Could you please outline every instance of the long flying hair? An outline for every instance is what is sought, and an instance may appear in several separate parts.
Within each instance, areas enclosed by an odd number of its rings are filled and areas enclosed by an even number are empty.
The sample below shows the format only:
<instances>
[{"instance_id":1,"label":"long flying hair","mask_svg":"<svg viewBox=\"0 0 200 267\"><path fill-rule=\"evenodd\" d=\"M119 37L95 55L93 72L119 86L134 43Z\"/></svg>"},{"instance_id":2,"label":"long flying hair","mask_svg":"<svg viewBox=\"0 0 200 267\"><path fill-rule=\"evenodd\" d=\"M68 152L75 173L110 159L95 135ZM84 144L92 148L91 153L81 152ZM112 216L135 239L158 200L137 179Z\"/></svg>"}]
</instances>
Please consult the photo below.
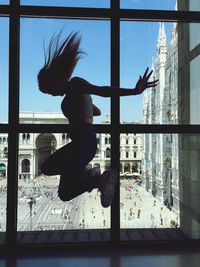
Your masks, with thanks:
<instances>
[{"instance_id":1,"label":"long flying hair","mask_svg":"<svg viewBox=\"0 0 200 267\"><path fill-rule=\"evenodd\" d=\"M69 80L77 63L81 56L84 52L79 49L81 39L78 35L78 32L73 33L72 31L65 40L61 42L60 39L61 32L56 35L54 34L51 39L49 43L48 49L46 53L44 51L45 61L44 66L42 67L37 76L38 80L39 88L41 91L45 91L47 86L49 85L51 81L55 81L56 79Z\"/></svg>"}]
</instances>

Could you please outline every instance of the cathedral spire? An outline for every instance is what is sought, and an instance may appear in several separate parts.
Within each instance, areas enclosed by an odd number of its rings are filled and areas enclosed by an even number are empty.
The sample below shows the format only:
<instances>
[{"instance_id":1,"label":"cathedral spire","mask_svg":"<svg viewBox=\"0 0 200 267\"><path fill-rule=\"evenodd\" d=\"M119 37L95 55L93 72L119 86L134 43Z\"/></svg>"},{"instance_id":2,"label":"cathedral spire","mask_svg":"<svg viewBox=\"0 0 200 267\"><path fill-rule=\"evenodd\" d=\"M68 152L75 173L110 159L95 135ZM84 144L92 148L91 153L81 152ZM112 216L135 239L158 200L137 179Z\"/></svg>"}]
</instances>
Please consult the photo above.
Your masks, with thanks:
<instances>
[{"instance_id":1,"label":"cathedral spire","mask_svg":"<svg viewBox=\"0 0 200 267\"><path fill-rule=\"evenodd\" d=\"M177 0L176 0L175 7L176 12L178 9L178 5Z\"/></svg>"},{"instance_id":2,"label":"cathedral spire","mask_svg":"<svg viewBox=\"0 0 200 267\"><path fill-rule=\"evenodd\" d=\"M166 54L167 48L167 43L166 36L165 27L163 22L160 22L159 25L159 30L157 42L157 54L159 55L164 54L162 55Z\"/></svg>"},{"instance_id":3,"label":"cathedral spire","mask_svg":"<svg viewBox=\"0 0 200 267\"><path fill-rule=\"evenodd\" d=\"M159 31L157 44L158 48L161 47L166 47L166 36L165 27L163 22L160 22L159 25Z\"/></svg>"}]
</instances>

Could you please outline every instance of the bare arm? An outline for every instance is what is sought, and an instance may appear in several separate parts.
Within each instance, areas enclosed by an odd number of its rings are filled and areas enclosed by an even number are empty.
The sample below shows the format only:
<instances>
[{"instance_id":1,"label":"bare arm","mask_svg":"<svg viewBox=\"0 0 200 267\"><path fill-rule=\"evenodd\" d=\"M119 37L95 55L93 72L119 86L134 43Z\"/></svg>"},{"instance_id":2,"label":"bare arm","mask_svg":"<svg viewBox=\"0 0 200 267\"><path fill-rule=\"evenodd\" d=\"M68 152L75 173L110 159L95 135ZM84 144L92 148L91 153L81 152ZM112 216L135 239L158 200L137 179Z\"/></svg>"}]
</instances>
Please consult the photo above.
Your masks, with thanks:
<instances>
[{"instance_id":1,"label":"bare arm","mask_svg":"<svg viewBox=\"0 0 200 267\"><path fill-rule=\"evenodd\" d=\"M136 86L134 89L120 88L112 86L97 86L87 82L86 80L83 87L80 82L79 86L76 87L76 90L83 93L101 96L103 97L120 96L138 95L140 94L146 89L150 87L155 87L157 84L158 80L149 82L150 81L148 81L153 72L152 70L148 75L148 71L149 69L147 68L142 78L140 75L140 77L137 83L136 82Z\"/></svg>"}]
</instances>

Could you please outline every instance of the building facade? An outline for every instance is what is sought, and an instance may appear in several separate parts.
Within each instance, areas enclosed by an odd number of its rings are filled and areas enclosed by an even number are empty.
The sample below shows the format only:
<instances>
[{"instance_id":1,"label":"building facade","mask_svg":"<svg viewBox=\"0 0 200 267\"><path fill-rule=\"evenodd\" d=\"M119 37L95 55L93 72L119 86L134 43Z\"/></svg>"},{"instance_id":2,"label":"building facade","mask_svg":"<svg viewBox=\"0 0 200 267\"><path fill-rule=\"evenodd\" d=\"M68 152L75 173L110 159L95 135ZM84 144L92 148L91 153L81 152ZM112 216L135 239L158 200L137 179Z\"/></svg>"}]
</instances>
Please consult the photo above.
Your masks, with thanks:
<instances>
[{"instance_id":1,"label":"building facade","mask_svg":"<svg viewBox=\"0 0 200 267\"><path fill-rule=\"evenodd\" d=\"M67 133L21 133L19 136L19 148L18 167L19 179L32 179L41 174L40 167L46 158L58 149L70 142L70 139ZM122 176L133 177L132 173L141 173L141 134L121 134L120 139L120 175ZM88 167L99 168L102 172L110 167L111 151L111 138L109 134L105 133L97 133L97 151L94 159L90 162ZM68 122L62 113L50 113L20 112L20 122L31 124L37 123L42 124L54 123L65 124ZM5 134L0 134L0 172L2 176L6 176L7 164L8 142L8 136ZM109 123L107 120L105 123Z\"/></svg>"},{"instance_id":2,"label":"building facade","mask_svg":"<svg viewBox=\"0 0 200 267\"><path fill-rule=\"evenodd\" d=\"M159 79L158 85L156 87L146 91L144 95L142 124L178 124L178 63L178 41L177 24L173 23L169 45L167 45L167 38L164 23L160 23L157 44L157 51L152 68L154 71L154 75L153 79ZM179 210L179 184L178 161L178 134L144 134L142 140L143 153L142 158L142 177L146 190L151 191L152 194L162 200L164 204L178 212Z\"/></svg>"}]
</instances>

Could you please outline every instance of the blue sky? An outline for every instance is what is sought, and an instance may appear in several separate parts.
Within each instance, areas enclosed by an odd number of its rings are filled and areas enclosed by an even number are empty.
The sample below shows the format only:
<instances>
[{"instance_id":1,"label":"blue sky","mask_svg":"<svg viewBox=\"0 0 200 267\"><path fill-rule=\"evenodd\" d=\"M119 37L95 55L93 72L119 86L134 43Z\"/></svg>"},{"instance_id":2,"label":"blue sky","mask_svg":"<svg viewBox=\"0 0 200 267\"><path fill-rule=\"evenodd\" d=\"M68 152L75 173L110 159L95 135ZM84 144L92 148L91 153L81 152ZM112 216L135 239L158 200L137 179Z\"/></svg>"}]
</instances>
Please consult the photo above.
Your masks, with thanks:
<instances>
[{"instance_id":1,"label":"blue sky","mask_svg":"<svg viewBox=\"0 0 200 267\"><path fill-rule=\"evenodd\" d=\"M47 48L49 40L54 32L58 32L62 27L63 31L63 38L72 31L79 31L82 37L81 47L87 54L79 62L74 72L73 76L80 76L97 85L110 85L110 21L71 20L33 19L21 19L20 54L20 111L60 112L60 107L61 97L54 97L43 94L38 90L37 81L37 73L42 66L44 61L43 48L43 40ZM157 38L159 26L159 22L121 22L120 48L120 75L121 87L125 87L130 88L134 87L139 75L143 73L147 66L151 67L152 58L156 53ZM8 98L7 94L8 88L8 19L0 18L0 33L3 37L1 42L0 57L0 122L7 121ZM135 97L122 97L120 103L120 120L127 122L140 121L143 95ZM106 114L110 113L110 99L93 96L93 101L102 111L102 116L96 119L94 123L101 123L105 120ZM121 1L123 7L129 8L123 4L127 3L131 9L134 5L138 8L147 7L149 0L131 1ZM94 7L94 3L101 3L103 7L107 7L109 1L105 0L99 1L92 0L84 2L86 6ZM154 0L157 4L154 8L163 8L166 1L160 1ZM172 9L175 4L175 0L168 0L168 8L165 4L166 9ZM171 23L165 23L167 35L169 36L171 27ZM50 1L35 0L34 4L48 4ZM78 5L83 1L74 0L66 2L72 5L72 2ZM23 0L21 4L29 4L33 1ZM51 1L59 4L64 2L63 1Z\"/></svg>"}]
</instances>

